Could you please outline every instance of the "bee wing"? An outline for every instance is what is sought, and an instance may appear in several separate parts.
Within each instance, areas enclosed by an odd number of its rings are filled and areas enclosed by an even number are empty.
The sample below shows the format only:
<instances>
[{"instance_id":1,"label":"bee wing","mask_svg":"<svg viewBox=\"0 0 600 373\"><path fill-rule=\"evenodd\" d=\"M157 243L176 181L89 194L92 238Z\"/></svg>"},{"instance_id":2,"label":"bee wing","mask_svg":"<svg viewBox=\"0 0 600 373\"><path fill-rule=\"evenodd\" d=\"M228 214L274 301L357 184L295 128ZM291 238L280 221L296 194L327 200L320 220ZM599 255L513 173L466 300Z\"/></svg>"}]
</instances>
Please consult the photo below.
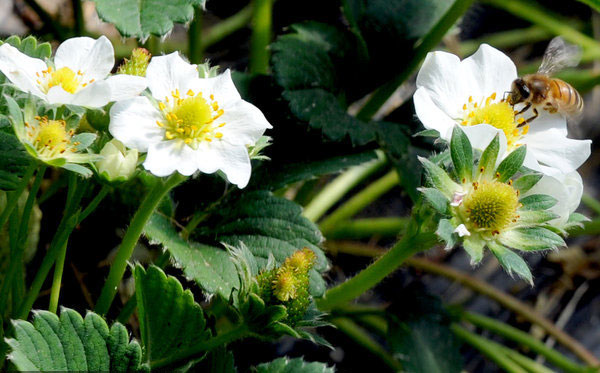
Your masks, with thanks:
<instances>
[{"instance_id":1,"label":"bee wing","mask_svg":"<svg viewBox=\"0 0 600 373\"><path fill-rule=\"evenodd\" d=\"M550 42L546 50L541 64L537 72L546 75L551 75L556 72L567 67L572 67L577 65L581 58L581 47L566 42L560 37L555 37Z\"/></svg>"}]
</instances>

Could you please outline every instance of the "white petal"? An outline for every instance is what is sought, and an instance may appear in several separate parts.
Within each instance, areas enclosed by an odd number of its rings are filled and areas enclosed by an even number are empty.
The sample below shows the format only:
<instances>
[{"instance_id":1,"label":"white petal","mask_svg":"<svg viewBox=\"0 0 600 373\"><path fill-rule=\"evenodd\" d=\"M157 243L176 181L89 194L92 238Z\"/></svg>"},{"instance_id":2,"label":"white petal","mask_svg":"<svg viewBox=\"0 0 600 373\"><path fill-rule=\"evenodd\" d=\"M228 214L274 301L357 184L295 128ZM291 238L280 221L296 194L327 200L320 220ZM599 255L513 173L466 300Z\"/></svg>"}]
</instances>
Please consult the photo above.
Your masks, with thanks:
<instances>
[{"instance_id":1,"label":"white petal","mask_svg":"<svg viewBox=\"0 0 600 373\"><path fill-rule=\"evenodd\" d=\"M526 196L536 194L543 194L548 195L556 199L558 203L548 210L560 216L550 222L559 227L567 221L569 216L575 209L578 205L583 188L579 174L575 175L569 174L569 176L563 175L549 176L545 175L528 191L523 195ZM576 194L570 197L570 193ZM573 200L578 197L577 201Z\"/></svg>"},{"instance_id":2,"label":"white petal","mask_svg":"<svg viewBox=\"0 0 600 373\"><path fill-rule=\"evenodd\" d=\"M211 150L215 152L216 156L220 159L219 169L226 175L228 181L238 186L240 189L245 187L249 182L251 174L251 165L247 149L245 146L235 145L234 146L218 141L216 142L211 143Z\"/></svg>"},{"instance_id":3,"label":"white petal","mask_svg":"<svg viewBox=\"0 0 600 373\"><path fill-rule=\"evenodd\" d=\"M567 127L567 123L566 119L562 116L558 114L551 114L544 110L539 110L539 116L530 123L529 127L529 131L525 138L532 137L540 133L544 132L548 130L552 130L556 133L560 133L561 135L566 137L568 133ZM525 119L530 118L533 114L530 109L521 115Z\"/></svg>"},{"instance_id":4,"label":"white petal","mask_svg":"<svg viewBox=\"0 0 600 373\"><path fill-rule=\"evenodd\" d=\"M461 237L468 236L472 235L470 233L464 224L460 224L453 232L458 234L460 238Z\"/></svg>"},{"instance_id":5,"label":"white petal","mask_svg":"<svg viewBox=\"0 0 600 373\"><path fill-rule=\"evenodd\" d=\"M549 129L531 136L527 136L522 140L528 147L528 151L532 152L538 162L548 167L555 168L562 173L568 173L575 170L585 162L590 155L591 151L591 140L580 140L570 139L564 136L559 129Z\"/></svg>"},{"instance_id":6,"label":"white petal","mask_svg":"<svg viewBox=\"0 0 600 373\"><path fill-rule=\"evenodd\" d=\"M16 86L21 90L32 94L41 98L45 99L45 95L39 88L36 82L39 78L36 73L41 74L42 71L47 69L46 63L39 59L29 57L7 43L0 46L0 71Z\"/></svg>"},{"instance_id":7,"label":"white petal","mask_svg":"<svg viewBox=\"0 0 600 373\"><path fill-rule=\"evenodd\" d=\"M418 74L416 83L418 88L422 87L426 89L432 102L450 117L456 119L462 116L462 106L467 100L469 96L477 97L481 95L478 83L470 76L464 73L464 70L458 57L450 53L442 52L430 52L427 56Z\"/></svg>"},{"instance_id":8,"label":"white petal","mask_svg":"<svg viewBox=\"0 0 600 373\"><path fill-rule=\"evenodd\" d=\"M510 58L500 51L486 44L482 44L476 52L471 56L462 61L461 64L466 74L474 78L478 85L480 90L484 97L488 97L495 92L500 99L505 92L510 90L512 82L518 77L516 67Z\"/></svg>"},{"instance_id":9,"label":"white petal","mask_svg":"<svg viewBox=\"0 0 600 373\"><path fill-rule=\"evenodd\" d=\"M111 76L106 79L106 81L110 86L111 94L110 101L119 101L137 96L146 88L147 84L146 78L142 77L123 74Z\"/></svg>"},{"instance_id":10,"label":"white petal","mask_svg":"<svg viewBox=\"0 0 600 373\"><path fill-rule=\"evenodd\" d=\"M143 164L146 169L156 176L162 177L167 176L177 171L183 175L188 176L192 175L197 169L195 155L196 151L179 140L171 140L169 141L164 141L150 145L146 159Z\"/></svg>"},{"instance_id":11,"label":"white petal","mask_svg":"<svg viewBox=\"0 0 600 373\"><path fill-rule=\"evenodd\" d=\"M265 130L272 127L259 109L253 105L243 100L239 100L232 105L224 109L224 114L218 119L226 124L218 130L224 134L222 140L232 144L245 145L254 145L257 140L264 134Z\"/></svg>"},{"instance_id":12,"label":"white petal","mask_svg":"<svg viewBox=\"0 0 600 373\"><path fill-rule=\"evenodd\" d=\"M149 101L147 97L137 97L118 102L113 105L110 111L110 117L109 132L116 138L130 148L136 149L142 152L146 152L150 145L158 143L162 141L164 137L164 130L157 125L156 121L163 119L161 114Z\"/></svg>"},{"instance_id":13,"label":"white petal","mask_svg":"<svg viewBox=\"0 0 600 373\"><path fill-rule=\"evenodd\" d=\"M200 79L195 65L189 64L181 58L178 52L174 52L164 56L153 57L150 62L147 69L146 76L149 88L153 96L159 100L165 100L165 97L170 96L172 91L178 89L183 96L194 82Z\"/></svg>"},{"instance_id":14,"label":"white petal","mask_svg":"<svg viewBox=\"0 0 600 373\"><path fill-rule=\"evenodd\" d=\"M54 60L55 66L58 70L63 67L69 67L73 72L81 71L84 75L84 80L88 81L92 79L101 80L105 78L112 70L115 62L113 46L105 36L101 36L100 38L94 39L87 37L79 37L67 39L58 48Z\"/></svg>"},{"instance_id":15,"label":"white petal","mask_svg":"<svg viewBox=\"0 0 600 373\"><path fill-rule=\"evenodd\" d=\"M498 133L499 136L500 144L498 162L506 155L507 144L507 140L503 131L487 124L481 124L473 126L463 126L461 127L469 139L473 148L484 151Z\"/></svg>"},{"instance_id":16,"label":"white petal","mask_svg":"<svg viewBox=\"0 0 600 373\"><path fill-rule=\"evenodd\" d=\"M198 78L190 81L190 88L195 92L202 92L205 98L213 94L220 107L226 108L241 99L241 97L231 78L231 73L228 68L224 73L212 78L206 78L202 79Z\"/></svg>"},{"instance_id":17,"label":"white petal","mask_svg":"<svg viewBox=\"0 0 600 373\"><path fill-rule=\"evenodd\" d=\"M47 99L50 104L70 104L79 106L96 108L104 106L110 101L110 87L105 81L99 81L91 84L73 94L67 92L60 86L55 86L50 89L47 94Z\"/></svg>"},{"instance_id":18,"label":"white petal","mask_svg":"<svg viewBox=\"0 0 600 373\"><path fill-rule=\"evenodd\" d=\"M456 120L452 118L444 111L440 107L434 103L429 94L430 91L423 87L419 87L416 91L413 98L416 113L426 129L432 129L437 131L440 133L440 137L448 141L450 141L452 130L456 124Z\"/></svg>"}]
</instances>

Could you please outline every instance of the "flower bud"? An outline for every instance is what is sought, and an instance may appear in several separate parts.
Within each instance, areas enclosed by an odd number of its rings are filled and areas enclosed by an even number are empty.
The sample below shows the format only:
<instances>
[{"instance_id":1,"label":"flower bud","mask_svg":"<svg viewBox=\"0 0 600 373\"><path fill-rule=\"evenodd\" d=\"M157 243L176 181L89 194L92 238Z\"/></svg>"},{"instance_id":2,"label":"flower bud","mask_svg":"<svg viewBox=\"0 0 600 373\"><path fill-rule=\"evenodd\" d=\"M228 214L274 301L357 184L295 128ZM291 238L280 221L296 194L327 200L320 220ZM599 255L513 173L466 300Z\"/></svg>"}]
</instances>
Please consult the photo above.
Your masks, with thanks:
<instances>
[{"instance_id":1,"label":"flower bud","mask_svg":"<svg viewBox=\"0 0 600 373\"><path fill-rule=\"evenodd\" d=\"M133 175L136 169L138 158L138 151L134 149L128 150L120 141L113 139L107 143L101 151L100 154L103 158L96 163L99 175L100 175L109 181L126 181Z\"/></svg>"},{"instance_id":2,"label":"flower bud","mask_svg":"<svg viewBox=\"0 0 600 373\"><path fill-rule=\"evenodd\" d=\"M132 51L131 58L124 61L118 69L117 73L144 77L146 75L146 71L151 55L147 49L141 48L137 48Z\"/></svg>"}]
</instances>

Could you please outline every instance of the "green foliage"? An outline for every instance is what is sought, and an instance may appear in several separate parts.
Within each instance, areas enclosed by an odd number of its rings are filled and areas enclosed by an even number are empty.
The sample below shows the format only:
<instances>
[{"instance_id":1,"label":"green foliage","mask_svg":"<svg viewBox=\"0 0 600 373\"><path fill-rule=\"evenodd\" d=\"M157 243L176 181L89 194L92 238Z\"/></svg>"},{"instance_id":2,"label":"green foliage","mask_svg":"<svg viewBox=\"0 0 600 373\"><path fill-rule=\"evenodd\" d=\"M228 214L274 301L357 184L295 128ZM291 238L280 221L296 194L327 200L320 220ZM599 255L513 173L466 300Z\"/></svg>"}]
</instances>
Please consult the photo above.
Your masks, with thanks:
<instances>
[{"instance_id":1,"label":"green foliage","mask_svg":"<svg viewBox=\"0 0 600 373\"><path fill-rule=\"evenodd\" d=\"M0 190L10 190L15 189L27 167L32 161L31 157L27 153L17 138L17 137L4 131L0 130Z\"/></svg>"},{"instance_id":2,"label":"green foliage","mask_svg":"<svg viewBox=\"0 0 600 373\"><path fill-rule=\"evenodd\" d=\"M519 147L515 150L510 153L498 166L496 171L499 181L504 182L508 181L514 174L518 172L522 165L525 158L526 152L526 145L524 145Z\"/></svg>"},{"instance_id":3,"label":"green foliage","mask_svg":"<svg viewBox=\"0 0 600 373\"><path fill-rule=\"evenodd\" d=\"M176 278L167 275L159 268L155 266L151 266L146 270L138 264L134 272L136 287L136 293L141 337L144 348L144 361L151 365L165 358L170 358L183 348L192 346L210 338L211 334L206 328L206 323L202 307L195 302L192 294L189 290L185 290Z\"/></svg>"},{"instance_id":4,"label":"green foliage","mask_svg":"<svg viewBox=\"0 0 600 373\"><path fill-rule=\"evenodd\" d=\"M6 340L11 349L9 358L19 371L92 371L135 372L139 370L142 354L139 344L135 341L129 341L129 334L124 326L116 322L110 329L102 318L95 313L89 312L84 319L74 310L63 308L60 315L60 319L53 313L46 311L34 311L33 323L22 320L12 321L16 337Z\"/></svg>"},{"instance_id":5,"label":"green foliage","mask_svg":"<svg viewBox=\"0 0 600 373\"><path fill-rule=\"evenodd\" d=\"M496 257L502 266L511 276L515 273L520 277L524 279L529 283L533 285L533 277L531 272L527 264L523 258L519 255L508 248L501 245L493 244L488 246L492 252Z\"/></svg>"},{"instance_id":6,"label":"green foliage","mask_svg":"<svg viewBox=\"0 0 600 373\"><path fill-rule=\"evenodd\" d=\"M206 358L201 361L198 365L194 366L194 370L199 372L222 373L236 373L237 371L235 364L234 356L232 352L223 347L218 348L214 349L208 354Z\"/></svg>"},{"instance_id":7,"label":"green foliage","mask_svg":"<svg viewBox=\"0 0 600 373\"><path fill-rule=\"evenodd\" d=\"M449 317L442 308L438 299L429 296L412 294L411 301L402 305L403 309L390 314L389 329L387 339L393 353L402 363L403 371L410 373L447 373L460 372L462 368L461 356L459 350L460 345L449 327L450 323ZM403 294L403 299L407 299L409 294Z\"/></svg>"},{"instance_id":8,"label":"green foliage","mask_svg":"<svg viewBox=\"0 0 600 373\"><path fill-rule=\"evenodd\" d=\"M459 180L469 181L472 179L473 159L473 151L469 139L459 126L456 126L453 131L450 147L450 151L453 164L454 165L456 174Z\"/></svg>"},{"instance_id":9,"label":"green foliage","mask_svg":"<svg viewBox=\"0 0 600 373\"><path fill-rule=\"evenodd\" d=\"M51 44L48 42L39 43L35 37L31 36L21 39L19 36L13 35L3 41L0 41L0 45L7 43L18 49L23 53L31 57L40 59L44 60L50 58L52 51Z\"/></svg>"},{"instance_id":10,"label":"green foliage","mask_svg":"<svg viewBox=\"0 0 600 373\"><path fill-rule=\"evenodd\" d=\"M174 26L174 23L185 23L189 22L193 19L194 11L194 6L204 6L205 0L171 0L167 2L160 0L94 0L96 4L96 9L100 18L106 22L113 23L122 35L126 37L136 37L145 39L151 35L163 36L170 32Z\"/></svg>"},{"instance_id":11,"label":"green foliage","mask_svg":"<svg viewBox=\"0 0 600 373\"><path fill-rule=\"evenodd\" d=\"M284 357L282 357L267 363L263 363L255 367L253 371L256 373L332 373L336 370L332 367L328 367L325 363L315 362L307 362L300 358L295 358L291 359Z\"/></svg>"},{"instance_id":12,"label":"green foliage","mask_svg":"<svg viewBox=\"0 0 600 373\"><path fill-rule=\"evenodd\" d=\"M265 191L249 191L240 196L231 196L215 207L213 215L201 225L195 234L201 241L221 242L237 248L241 241L256 258L259 270L266 268L269 256L273 256L277 265L281 265L285 259L298 250L308 246L316 255L315 267L310 272L310 292L312 296L321 296L325 290L325 282L320 274L328 269L328 264L323 252L318 246L323 239L316 225L301 215L301 207L295 203L283 198L275 197L272 193Z\"/></svg>"},{"instance_id":13,"label":"green foliage","mask_svg":"<svg viewBox=\"0 0 600 373\"><path fill-rule=\"evenodd\" d=\"M152 243L157 243L170 253L177 266L181 267L187 277L192 279L206 292L210 294L220 294L225 297L229 297L233 289L239 286L238 276L234 265L231 261L227 252L220 248L188 241L181 238L168 218L156 212L144 226L144 233Z\"/></svg>"}]
</instances>

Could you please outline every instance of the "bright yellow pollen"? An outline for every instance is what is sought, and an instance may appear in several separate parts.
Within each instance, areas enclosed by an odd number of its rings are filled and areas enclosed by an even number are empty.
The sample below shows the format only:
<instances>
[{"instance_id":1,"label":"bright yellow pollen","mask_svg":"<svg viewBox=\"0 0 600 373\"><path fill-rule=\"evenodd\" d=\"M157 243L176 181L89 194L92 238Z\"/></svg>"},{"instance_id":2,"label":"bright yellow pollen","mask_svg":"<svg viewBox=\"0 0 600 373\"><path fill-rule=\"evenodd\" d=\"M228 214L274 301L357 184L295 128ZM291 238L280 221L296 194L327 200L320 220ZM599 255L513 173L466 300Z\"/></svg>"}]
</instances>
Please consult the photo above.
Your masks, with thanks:
<instances>
[{"instance_id":1,"label":"bright yellow pollen","mask_svg":"<svg viewBox=\"0 0 600 373\"><path fill-rule=\"evenodd\" d=\"M527 126L519 127L524 122L524 118L515 118L515 113L513 108L507 101L503 100L495 102L496 97L496 93L494 92L480 103L474 102L472 96L469 96L468 103L463 105L463 117L460 121L461 125L470 126L481 124L488 124L503 131L506 136L509 149L510 150L520 146L519 141L523 135L527 133Z\"/></svg>"},{"instance_id":2,"label":"bright yellow pollen","mask_svg":"<svg viewBox=\"0 0 600 373\"><path fill-rule=\"evenodd\" d=\"M173 99L171 102L167 96L164 101L158 103L159 109L163 112L165 120L156 122L158 126L165 129L165 138L168 140L178 139L182 140L184 144L196 149L202 141L211 142L215 139L220 139L224 136L222 132L216 132L215 130L225 125L225 122L217 125L213 122L219 117L224 114L224 110L219 108L218 102L214 101L211 94L211 100L206 100L201 93L196 94L191 89L187 91L183 99L177 89L171 93Z\"/></svg>"},{"instance_id":3,"label":"bright yellow pollen","mask_svg":"<svg viewBox=\"0 0 600 373\"><path fill-rule=\"evenodd\" d=\"M518 193L511 185L497 181L482 181L467 194L464 198L461 207L463 214L468 220L468 225L477 230L487 230L498 233L508 226L517 216L517 209L519 206Z\"/></svg>"},{"instance_id":4,"label":"bright yellow pollen","mask_svg":"<svg viewBox=\"0 0 600 373\"><path fill-rule=\"evenodd\" d=\"M50 72L50 76L47 82L47 87L49 89L55 86L60 86L66 91L70 93L75 93L80 84L78 79L77 74L67 67L63 67L59 69Z\"/></svg>"}]
</instances>

